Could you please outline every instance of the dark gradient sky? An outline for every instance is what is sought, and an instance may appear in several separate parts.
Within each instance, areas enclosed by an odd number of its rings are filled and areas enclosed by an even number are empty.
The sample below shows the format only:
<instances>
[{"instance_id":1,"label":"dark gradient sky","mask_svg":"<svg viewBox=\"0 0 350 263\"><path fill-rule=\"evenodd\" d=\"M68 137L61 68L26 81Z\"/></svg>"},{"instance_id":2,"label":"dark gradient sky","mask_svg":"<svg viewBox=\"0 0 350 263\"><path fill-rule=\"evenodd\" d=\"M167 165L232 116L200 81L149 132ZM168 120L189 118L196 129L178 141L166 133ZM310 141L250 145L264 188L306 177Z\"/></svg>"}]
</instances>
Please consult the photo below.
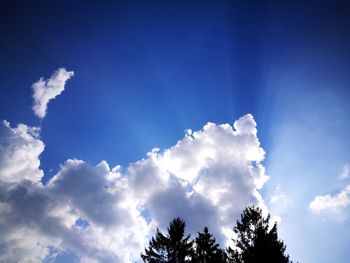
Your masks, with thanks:
<instances>
[{"instance_id":1,"label":"dark gradient sky","mask_svg":"<svg viewBox=\"0 0 350 263\"><path fill-rule=\"evenodd\" d=\"M349 50L349 7L342 4L312 3L300 3L292 1L257 3L253 1L208 1L154 1L148 2L122 1L87 3L76 1L49 2L45 1L23 2L3 1L1 5L1 43L0 82L2 89L9 95L1 96L1 117L10 119L16 122L26 119L36 122L30 111L31 102L29 85L41 76L49 76L57 67L64 66L75 71L77 76L71 81L82 89L70 90L65 101L59 99L51 111L57 115L45 120L46 132L43 137L64 134L64 138L44 138L59 142L65 153L52 153L54 164L66 158L65 154L81 156L96 161L111 154L122 163L139 158L146 150L156 145L169 146L188 127L198 128L207 121L229 122L236 116L249 112L253 113L259 123L263 120L260 136L269 136L264 132L269 126L270 113L273 109L276 91L269 87L271 69L295 67L299 76L312 74L330 81L334 80L348 82ZM86 156L86 141L91 148L91 137L95 138L96 146L94 156ZM99 141L112 135L120 140L117 147ZM77 132L63 131L67 125ZM58 129L56 134L50 133L51 128ZM49 154L51 148L48 144L45 155ZM11 102L11 97L17 97L16 103ZM289 74L287 70L280 74ZM78 118L83 115L89 118Z\"/></svg>"}]
</instances>

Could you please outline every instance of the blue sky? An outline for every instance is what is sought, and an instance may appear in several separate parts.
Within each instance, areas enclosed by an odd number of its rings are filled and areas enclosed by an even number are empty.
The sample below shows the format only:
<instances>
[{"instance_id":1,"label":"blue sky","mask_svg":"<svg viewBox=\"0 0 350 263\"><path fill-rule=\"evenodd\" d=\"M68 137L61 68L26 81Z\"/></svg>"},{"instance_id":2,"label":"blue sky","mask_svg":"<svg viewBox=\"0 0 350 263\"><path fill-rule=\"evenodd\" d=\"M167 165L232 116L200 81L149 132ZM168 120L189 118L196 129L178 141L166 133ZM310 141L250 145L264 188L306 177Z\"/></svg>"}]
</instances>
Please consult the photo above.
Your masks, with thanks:
<instances>
[{"instance_id":1,"label":"blue sky","mask_svg":"<svg viewBox=\"0 0 350 263\"><path fill-rule=\"evenodd\" d=\"M3 173L2 183L9 195L0 197L1 204L16 206L16 196L8 184L16 183L16 189L34 187L37 198L46 200L38 211L56 215L61 220L52 225L33 219L39 230L29 235L51 249L52 253L39 250L38 255L47 261L57 253L55 262L78 261L88 257L91 248L99 252L90 257L103 263L116 258L121 262L128 262L128 255L114 255L112 250L124 245L123 240L111 239L106 247L97 234L95 242L100 248L79 247L70 236L68 222L85 222L81 230L79 224L74 223L74 231L105 231L112 222L125 224L121 218L106 214L98 217L89 201L102 199L103 208L110 207L109 201L142 205L154 219L151 223L164 225L177 208L173 200L183 198L189 204L182 217L195 218L205 212L214 214L205 223L214 222L218 207L213 189L201 188L192 180L190 172L197 171L199 180L209 183L215 171L226 175L221 179L227 184L235 181L235 194L229 197L238 198L237 210L230 212L233 227L238 209L250 203L262 203L272 214L281 217L279 232L292 259L301 262L347 262L350 234L348 229L350 197L349 181L350 145L349 139L350 59L350 6L341 1L321 2L269 1L256 3L252 1L144 1L49 2L45 1L23 2L3 1L0 5L0 119L10 122L1 133L2 169L20 165L8 160L24 145L30 145L36 152L27 154L41 165L27 169L33 174L18 175L18 180ZM47 81L59 67L75 73L64 85L64 91L48 104L47 116L40 118L33 113L33 86L41 77ZM126 178L130 192L142 192L141 197L112 197L97 191L81 203L69 190L73 183L83 191L94 191L80 172L89 174L97 187L111 184L110 179L97 180L94 176L107 170L117 178L118 186ZM246 196L239 194L247 186L244 179L239 161L262 164L269 179L261 189L257 186L249 191L258 190L263 202L254 195ZM204 139L226 138L224 123L232 124L239 119L236 131L244 128L242 123L248 122L249 132L237 133L230 140L238 155L220 155L226 146L218 141L214 148L205 146ZM194 159L209 148L216 153L214 166L196 159L201 166L189 168L191 164L173 168L170 163L189 156ZM4 231L0 242L6 249L13 235L25 235L26 221L8 226L0 220L0 231ZM181 195L183 181L196 190L194 196L204 194L205 189L214 195L210 201L195 197L190 200ZM155 225L147 225L137 208L130 216L139 230L147 237ZM30 127L40 127L40 135L20 140L16 137L30 132L15 128L20 122ZM23 181L31 177L40 179L48 187L43 190L38 186L24 186ZM175 174L178 182L172 186L162 180L164 170ZM142 193L147 185L141 175L155 183L165 187ZM56 240L52 239L53 231L59 227L68 233ZM173 209L160 215L155 209L169 204ZM160 170L159 178L147 177L155 166ZM234 176L229 174L226 161L233 163ZM186 129L200 131L198 137L185 133ZM68 204L56 203L59 198L76 201ZM3 258L11 260L11 251L3 252ZM169 203L159 203L154 200L160 196ZM212 227L220 237L221 230L214 223ZM249 157L250 144L257 156ZM205 174L196 170L210 165ZM209 121L216 125L202 129ZM62 212L69 205L74 212ZM47 202L57 204L51 211ZM147 155L154 147L161 150ZM248 133L253 137L243 144ZM72 246L68 248L61 244L67 241ZM191 231L198 226L189 222ZM121 164L120 171L110 169ZM172 149L179 140L184 143ZM32 197L24 198L32 205ZM257 122L257 137L253 131ZM102 251L109 256L101 258ZM189 135L193 144L186 141ZM69 174L77 174L72 180ZM259 149L264 149L263 158Z\"/></svg>"}]
</instances>

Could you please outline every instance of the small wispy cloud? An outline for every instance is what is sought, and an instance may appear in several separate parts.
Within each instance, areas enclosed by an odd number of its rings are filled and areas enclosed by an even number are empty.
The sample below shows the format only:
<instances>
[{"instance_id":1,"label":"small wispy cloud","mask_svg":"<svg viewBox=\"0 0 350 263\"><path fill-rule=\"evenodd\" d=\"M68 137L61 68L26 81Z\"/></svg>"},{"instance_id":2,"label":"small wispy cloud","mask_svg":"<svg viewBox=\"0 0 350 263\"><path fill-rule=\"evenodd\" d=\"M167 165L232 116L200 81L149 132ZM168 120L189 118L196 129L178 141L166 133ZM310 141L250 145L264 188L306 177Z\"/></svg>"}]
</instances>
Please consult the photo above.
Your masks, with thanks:
<instances>
[{"instance_id":1,"label":"small wispy cloud","mask_svg":"<svg viewBox=\"0 0 350 263\"><path fill-rule=\"evenodd\" d=\"M36 116L40 118L44 118L46 114L49 101L55 98L63 92L65 88L65 84L67 80L74 76L74 71L68 71L64 68L60 68L55 71L49 79L45 80L41 78L36 82L32 85L33 93L33 97L34 101L33 110Z\"/></svg>"},{"instance_id":2,"label":"small wispy cloud","mask_svg":"<svg viewBox=\"0 0 350 263\"><path fill-rule=\"evenodd\" d=\"M350 166L349 164L345 164L339 176L339 179L342 179L340 180L348 178L350 175Z\"/></svg>"},{"instance_id":3,"label":"small wispy cloud","mask_svg":"<svg viewBox=\"0 0 350 263\"><path fill-rule=\"evenodd\" d=\"M347 185L346 187L336 194L332 195L331 194L321 195L316 196L313 200L309 205L311 211L317 214L325 214L330 216L336 220L341 220L345 218L345 210L349 207L350 203L350 185Z\"/></svg>"},{"instance_id":4,"label":"small wispy cloud","mask_svg":"<svg viewBox=\"0 0 350 263\"><path fill-rule=\"evenodd\" d=\"M281 190L280 185L277 185L277 186L274 191L270 198L270 204L274 204L282 201L286 198L284 194Z\"/></svg>"},{"instance_id":5,"label":"small wispy cloud","mask_svg":"<svg viewBox=\"0 0 350 263\"><path fill-rule=\"evenodd\" d=\"M316 214L321 214L329 216L333 219L338 220L342 220L346 218L346 211L350 205L350 184L348 184L342 189L334 194L317 195L309 205L311 211ZM345 164L342 169L337 179L343 180L350 177L350 164Z\"/></svg>"}]
</instances>

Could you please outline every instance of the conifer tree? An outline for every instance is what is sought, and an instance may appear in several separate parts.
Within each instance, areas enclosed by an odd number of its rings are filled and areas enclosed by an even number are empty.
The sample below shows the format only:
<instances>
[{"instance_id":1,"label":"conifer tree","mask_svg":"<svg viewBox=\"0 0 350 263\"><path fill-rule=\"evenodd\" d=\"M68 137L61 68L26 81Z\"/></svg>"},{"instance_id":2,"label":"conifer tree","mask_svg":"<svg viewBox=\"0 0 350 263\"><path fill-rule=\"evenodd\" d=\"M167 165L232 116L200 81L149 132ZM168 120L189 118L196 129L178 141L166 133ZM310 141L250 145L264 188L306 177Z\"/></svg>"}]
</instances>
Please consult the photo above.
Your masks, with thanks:
<instances>
[{"instance_id":1,"label":"conifer tree","mask_svg":"<svg viewBox=\"0 0 350 263\"><path fill-rule=\"evenodd\" d=\"M190 241L190 235L185 236L185 222L179 218L175 218L170 222L167 235L163 235L157 228L156 236L152 238L149 243L149 247L145 248L145 252L141 254L141 258L142 258L144 262L153 263L182 263L191 262L194 253L193 248L193 241Z\"/></svg>"},{"instance_id":2,"label":"conifer tree","mask_svg":"<svg viewBox=\"0 0 350 263\"><path fill-rule=\"evenodd\" d=\"M233 240L236 247L236 249L228 248L228 252L229 262L234 263L263 263L267 262L274 263L289 263L289 256L285 254L286 247L282 241L278 239L276 222L271 229L270 226L270 215L263 217L261 209L253 206L245 209L241 215L241 219L234 228L234 232L237 234L237 238Z\"/></svg>"},{"instance_id":3,"label":"conifer tree","mask_svg":"<svg viewBox=\"0 0 350 263\"><path fill-rule=\"evenodd\" d=\"M225 263L225 259L226 255L224 251L223 250L219 248L219 244L217 244L215 239L209 232L207 227L204 227L203 232L198 232L198 235L195 240L195 254L193 262L196 263Z\"/></svg>"}]
</instances>

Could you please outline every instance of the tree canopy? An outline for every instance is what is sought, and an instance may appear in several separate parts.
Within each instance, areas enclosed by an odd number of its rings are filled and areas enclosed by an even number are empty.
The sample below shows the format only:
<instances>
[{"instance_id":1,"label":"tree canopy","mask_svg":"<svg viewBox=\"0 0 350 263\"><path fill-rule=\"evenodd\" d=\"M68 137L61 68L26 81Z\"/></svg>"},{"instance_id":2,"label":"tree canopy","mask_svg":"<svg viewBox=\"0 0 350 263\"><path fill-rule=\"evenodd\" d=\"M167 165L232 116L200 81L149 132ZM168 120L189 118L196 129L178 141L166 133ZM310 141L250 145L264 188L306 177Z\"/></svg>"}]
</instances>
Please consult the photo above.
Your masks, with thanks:
<instances>
[{"instance_id":1,"label":"tree canopy","mask_svg":"<svg viewBox=\"0 0 350 263\"><path fill-rule=\"evenodd\" d=\"M142 258L144 262L155 263L176 263L191 262L192 257L194 252L193 247L193 241L190 240L190 235L185 236L185 228L186 224L183 220L179 218L175 218L170 222L167 235L163 235L157 228L155 239L153 236L149 243L149 247L145 249L145 252L141 254L141 258Z\"/></svg>"},{"instance_id":2,"label":"tree canopy","mask_svg":"<svg viewBox=\"0 0 350 263\"><path fill-rule=\"evenodd\" d=\"M270 213L265 218L262 214L262 209L252 206L246 208L241 215L240 221L237 221L237 225L234 227L234 231L237 235L237 238L233 240L236 247L235 249L229 248L228 250L229 262L236 263L262 263L266 262L283 263L289 263L289 256L285 254L286 247L282 241L278 239L277 228L276 222L270 229Z\"/></svg>"},{"instance_id":3,"label":"tree canopy","mask_svg":"<svg viewBox=\"0 0 350 263\"><path fill-rule=\"evenodd\" d=\"M209 233L208 227L204 227L203 232L198 232L198 235L195 240L195 252L193 260L194 263L224 263L226 258L226 256L225 252L221 249L220 248L214 237Z\"/></svg>"},{"instance_id":4,"label":"tree canopy","mask_svg":"<svg viewBox=\"0 0 350 263\"><path fill-rule=\"evenodd\" d=\"M235 247L230 247L225 250L220 248L213 235L209 233L208 227L203 227L203 232L199 232L196 238L191 241L191 234L185 235L185 222L178 217L172 220L167 229L168 233L164 235L157 229L155 237L150 240L149 245L141 255L144 262L149 263L267 263L293 263L289 259L289 255L286 254L286 246L278 237L276 222L271 227L270 214L264 217L260 208L253 206L249 206L243 211L233 230L237 236L233 241Z\"/></svg>"}]
</instances>

